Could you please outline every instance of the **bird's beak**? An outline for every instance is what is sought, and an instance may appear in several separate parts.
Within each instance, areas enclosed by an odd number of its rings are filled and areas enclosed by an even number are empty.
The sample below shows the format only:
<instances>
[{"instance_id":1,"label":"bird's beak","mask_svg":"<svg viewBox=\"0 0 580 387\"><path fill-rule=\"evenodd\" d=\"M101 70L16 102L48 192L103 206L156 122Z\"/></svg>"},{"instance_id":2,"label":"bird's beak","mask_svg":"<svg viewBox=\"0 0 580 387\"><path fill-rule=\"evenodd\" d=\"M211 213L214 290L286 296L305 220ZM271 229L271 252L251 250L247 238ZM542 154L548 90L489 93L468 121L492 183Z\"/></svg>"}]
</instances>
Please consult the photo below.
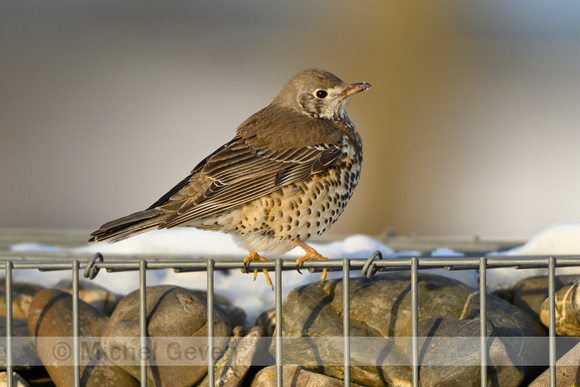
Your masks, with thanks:
<instances>
[{"instance_id":1,"label":"bird's beak","mask_svg":"<svg viewBox=\"0 0 580 387\"><path fill-rule=\"evenodd\" d=\"M347 98L366 90L371 87L371 84L364 82L360 82L362 83L347 84L343 92L341 94L342 97Z\"/></svg>"}]
</instances>

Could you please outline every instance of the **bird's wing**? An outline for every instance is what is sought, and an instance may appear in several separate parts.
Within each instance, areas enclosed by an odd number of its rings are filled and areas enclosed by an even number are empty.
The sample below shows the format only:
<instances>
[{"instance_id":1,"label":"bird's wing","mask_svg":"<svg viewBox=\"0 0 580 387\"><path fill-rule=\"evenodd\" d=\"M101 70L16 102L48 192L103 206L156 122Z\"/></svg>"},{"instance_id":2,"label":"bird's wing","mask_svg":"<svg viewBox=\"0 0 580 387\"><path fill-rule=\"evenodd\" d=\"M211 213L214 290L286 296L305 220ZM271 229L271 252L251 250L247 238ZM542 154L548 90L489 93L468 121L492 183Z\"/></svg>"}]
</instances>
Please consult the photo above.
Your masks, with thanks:
<instances>
[{"instance_id":1,"label":"bird's wing","mask_svg":"<svg viewBox=\"0 0 580 387\"><path fill-rule=\"evenodd\" d=\"M322 144L275 150L251 146L247 140L236 138L219 149L199 164L190 175L149 208L160 208L172 213L158 228L172 227L214 214L251 201L273 192L281 187L304 180L317 173L324 171L336 161L342 154L339 144Z\"/></svg>"}]
</instances>

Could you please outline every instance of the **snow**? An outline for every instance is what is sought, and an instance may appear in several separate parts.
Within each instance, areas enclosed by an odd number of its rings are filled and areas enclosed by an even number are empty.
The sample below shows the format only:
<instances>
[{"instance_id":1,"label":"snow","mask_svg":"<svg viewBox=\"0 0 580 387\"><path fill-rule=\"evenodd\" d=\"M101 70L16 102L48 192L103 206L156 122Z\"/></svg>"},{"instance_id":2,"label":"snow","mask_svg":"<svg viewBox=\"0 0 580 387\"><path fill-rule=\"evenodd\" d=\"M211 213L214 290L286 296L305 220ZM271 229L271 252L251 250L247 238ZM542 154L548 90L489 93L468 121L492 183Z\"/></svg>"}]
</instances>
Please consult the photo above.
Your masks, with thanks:
<instances>
[{"instance_id":1,"label":"snow","mask_svg":"<svg viewBox=\"0 0 580 387\"><path fill-rule=\"evenodd\" d=\"M52 246L29 243L14 245L11 250L22 252L51 252L102 253L106 261L107 254L148 254L209 256L218 254L221 259L229 260L242 259L248 253L237 247L230 236L224 234L185 228L155 231L137 236L115 244L96 243L69 250L58 249ZM248 323L252 324L261 312L274 307L274 293L266 283L260 270L255 283L252 274L243 277L235 270L230 272L216 270L214 285L215 292L226 297L235 305L245 310ZM566 222L549 227L532 238L524 245L501 254L510 256L525 255L569 255L580 254L580 222ZM382 251L384 258L417 256L419 252L404 252L394 253L392 249L372 237L361 235L352 235L343 240L325 244L310 243L319 253L330 258L367 258L376 250ZM147 270L147 286L171 284L188 288L205 290L207 276L205 272L176 273L168 270ZM487 278L488 290L511 287L521 279L537 275L545 275L547 269L535 269L517 270L510 268L488 270ZM138 273L134 271L110 273L101 270L94 282L116 293L126 294L138 288ZM71 274L67 271L39 272L35 270L16 270L13 277L16 281L41 283L46 286L51 286L63 279L71 279ZM319 281L320 274L303 270L302 276L292 270L283 272L282 289L284 298L296 286ZM478 276L475 270L455 271L446 271L441 268L422 271L447 276L461 281L472 287L478 288ZM432 253L432 257L452 257L463 255L442 246ZM580 268L559 268L557 274L580 273ZM298 257L304 254L299 247L287 253L286 257ZM343 273L329 271L328 279L341 278ZM358 272L352 271L351 276L360 276Z\"/></svg>"},{"instance_id":2,"label":"snow","mask_svg":"<svg viewBox=\"0 0 580 387\"><path fill-rule=\"evenodd\" d=\"M513 256L554 255L576 255L580 256L580 222L576 221L568 221L554 224L541 231L523 245L501 253L501 255ZM511 287L521 280L525 278L536 276L545 276L548 274L547 269L533 269L517 270L509 268L497 269L490 270L487 276L487 287L491 290ZM580 274L580 267L556 268L556 275L565 275Z\"/></svg>"}]
</instances>

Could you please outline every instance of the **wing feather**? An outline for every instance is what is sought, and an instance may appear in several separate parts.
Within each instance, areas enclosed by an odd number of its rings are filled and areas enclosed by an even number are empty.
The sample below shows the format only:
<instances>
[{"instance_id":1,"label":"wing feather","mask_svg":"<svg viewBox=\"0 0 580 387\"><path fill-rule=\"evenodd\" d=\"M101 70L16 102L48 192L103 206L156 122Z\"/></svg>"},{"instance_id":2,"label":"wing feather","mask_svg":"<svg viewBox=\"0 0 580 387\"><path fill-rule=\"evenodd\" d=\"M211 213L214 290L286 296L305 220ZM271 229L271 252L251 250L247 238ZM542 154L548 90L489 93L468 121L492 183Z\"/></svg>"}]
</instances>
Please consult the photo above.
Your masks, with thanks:
<instances>
[{"instance_id":1,"label":"wing feather","mask_svg":"<svg viewBox=\"0 0 580 387\"><path fill-rule=\"evenodd\" d=\"M197 194L188 198L176 212L171 197L162 207L171 207L174 211L158 228L173 227L215 214L251 201L271 193L284 186L304 180L316 173L320 173L332 165L342 154L339 144L306 146L288 149L273 150L266 148L255 148L243 139L237 138L207 158L203 166L198 166L189 177L189 184L181 187L186 191L193 180L207 181L206 188ZM184 196L174 191L175 196L183 200Z\"/></svg>"}]
</instances>

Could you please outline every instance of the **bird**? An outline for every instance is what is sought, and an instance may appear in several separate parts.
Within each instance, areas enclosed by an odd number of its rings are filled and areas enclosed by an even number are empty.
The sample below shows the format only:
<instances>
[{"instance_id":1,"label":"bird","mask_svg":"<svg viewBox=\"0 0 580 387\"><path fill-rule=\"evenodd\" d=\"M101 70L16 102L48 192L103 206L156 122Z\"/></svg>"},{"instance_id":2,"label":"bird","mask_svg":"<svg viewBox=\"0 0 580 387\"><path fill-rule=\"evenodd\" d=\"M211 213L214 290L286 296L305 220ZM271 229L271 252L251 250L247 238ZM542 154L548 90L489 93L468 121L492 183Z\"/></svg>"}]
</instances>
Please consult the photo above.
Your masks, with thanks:
<instances>
[{"instance_id":1,"label":"bird","mask_svg":"<svg viewBox=\"0 0 580 387\"><path fill-rule=\"evenodd\" d=\"M251 261L267 261L266 254L283 254L298 246L306 253L296 261L298 271L305 260L329 260L304 242L310 237L321 235L339 218L359 181L362 161L362 139L345 111L349 98L370 88L371 84L364 82L348 84L329 72L317 69L306 69L292 78L269 105L251 116L237 127L234 138L203 159L188 175L148 208L106 223L90 234L89 243L104 241L115 242L152 230L185 226L231 234L238 245L249 252L243 261L245 269ZM274 287L265 267L263 271L267 284ZM325 267L320 278L323 283L328 273ZM254 281L259 272L254 268Z\"/></svg>"}]
</instances>

